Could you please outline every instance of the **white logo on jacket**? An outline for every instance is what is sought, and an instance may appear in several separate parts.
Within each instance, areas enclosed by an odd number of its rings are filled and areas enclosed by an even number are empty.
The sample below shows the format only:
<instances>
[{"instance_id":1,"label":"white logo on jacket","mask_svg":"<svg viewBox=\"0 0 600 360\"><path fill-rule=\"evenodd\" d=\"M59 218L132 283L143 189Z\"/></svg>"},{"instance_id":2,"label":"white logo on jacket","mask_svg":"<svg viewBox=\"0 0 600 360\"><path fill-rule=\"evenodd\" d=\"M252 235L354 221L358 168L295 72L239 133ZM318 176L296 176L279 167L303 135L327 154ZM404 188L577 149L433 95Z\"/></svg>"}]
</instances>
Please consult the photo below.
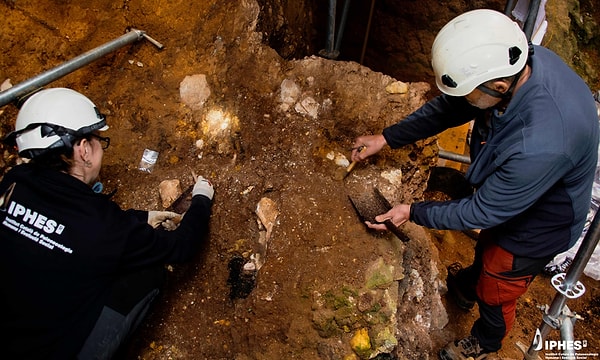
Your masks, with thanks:
<instances>
[{"instance_id":1,"label":"white logo on jacket","mask_svg":"<svg viewBox=\"0 0 600 360\"><path fill-rule=\"evenodd\" d=\"M50 219L43 215L31 210L22 205L12 201L8 208L8 213L17 219L21 218L22 221L38 229L43 231L48 234L54 234L52 233L60 234L64 231L65 226L52 219Z\"/></svg>"}]
</instances>

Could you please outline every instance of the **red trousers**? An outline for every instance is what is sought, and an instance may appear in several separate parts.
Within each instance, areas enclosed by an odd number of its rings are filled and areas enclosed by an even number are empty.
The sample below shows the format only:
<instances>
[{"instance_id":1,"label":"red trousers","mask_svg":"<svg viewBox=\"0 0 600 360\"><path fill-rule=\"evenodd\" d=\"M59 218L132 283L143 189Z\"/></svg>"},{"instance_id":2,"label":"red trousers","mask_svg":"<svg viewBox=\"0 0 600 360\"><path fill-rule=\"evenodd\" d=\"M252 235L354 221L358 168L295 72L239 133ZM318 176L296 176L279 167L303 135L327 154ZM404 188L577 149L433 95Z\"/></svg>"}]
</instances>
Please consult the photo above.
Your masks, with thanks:
<instances>
[{"instance_id":1,"label":"red trousers","mask_svg":"<svg viewBox=\"0 0 600 360\"><path fill-rule=\"evenodd\" d=\"M517 299L524 294L535 277L553 257L533 258L516 256L500 247L493 240L493 233L489 231L482 231L475 249L475 258L473 264L468 269L465 281L470 281L476 292L480 316L471 329L471 334L478 338L480 344L485 351L493 352L499 350L503 339L513 326L515 319Z\"/></svg>"}]
</instances>

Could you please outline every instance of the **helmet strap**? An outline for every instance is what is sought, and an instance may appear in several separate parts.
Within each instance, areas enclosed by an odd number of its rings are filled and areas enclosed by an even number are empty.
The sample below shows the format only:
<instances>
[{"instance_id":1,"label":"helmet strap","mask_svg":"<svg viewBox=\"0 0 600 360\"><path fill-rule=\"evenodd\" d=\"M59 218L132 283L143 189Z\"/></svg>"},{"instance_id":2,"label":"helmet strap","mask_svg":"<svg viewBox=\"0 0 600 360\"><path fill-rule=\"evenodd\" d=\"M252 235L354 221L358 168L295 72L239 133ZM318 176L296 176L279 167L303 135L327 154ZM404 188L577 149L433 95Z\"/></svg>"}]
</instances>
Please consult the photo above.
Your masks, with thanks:
<instances>
[{"instance_id":1,"label":"helmet strap","mask_svg":"<svg viewBox=\"0 0 600 360\"><path fill-rule=\"evenodd\" d=\"M488 87L483 84L480 85L475 88L486 94L495 98L505 99L505 93L502 93L496 90L492 89Z\"/></svg>"},{"instance_id":2,"label":"helmet strap","mask_svg":"<svg viewBox=\"0 0 600 360\"><path fill-rule=\"evenodd\" d=\"M53 135L59 136L61 142L55 143L52 147L58 147L63 146L68 148L72 148L73 140L77 138L78 133L77 132L59 125L53 124L49 124L45 123L47 124L42 124L41 132L43 137Z\"/></svg>"},{"instance_id":3,"label":"helmet strap","mask_svg":"<svg viewBox=\"0 0 600 360\"><path fill-rule=\"evenodd\" d=\"M512 98L513 92L523 73L525 68L528 65L525 65L515 76L509 88L503 95L503 99L508 100Z\"/></svg>"},{"instance_id":4,"label":"helmet strap","mask_svg":"<svg viewBox=\"0 0 600 360\"><path fill-rule=\"evenodd\" d=\"M476 87L479 90L490 96L504 100L509 100L512 96L514 90L525 68L524 66L518 73L514 75L514 78L506 92L502 93L486 86L482 84Z\"/></svg>"}]
</instances>

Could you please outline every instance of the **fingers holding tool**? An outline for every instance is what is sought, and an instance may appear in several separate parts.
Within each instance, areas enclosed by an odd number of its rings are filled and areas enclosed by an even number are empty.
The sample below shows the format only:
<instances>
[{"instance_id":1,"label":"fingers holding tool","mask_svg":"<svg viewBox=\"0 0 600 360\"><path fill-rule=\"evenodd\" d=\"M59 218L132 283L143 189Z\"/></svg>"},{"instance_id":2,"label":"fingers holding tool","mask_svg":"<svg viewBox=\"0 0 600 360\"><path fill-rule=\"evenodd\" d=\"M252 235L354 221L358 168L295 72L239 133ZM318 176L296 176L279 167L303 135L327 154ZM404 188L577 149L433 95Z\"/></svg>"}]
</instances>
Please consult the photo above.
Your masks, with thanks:
<instances>
[{"instance_id":1,"label":"fingers holding tool","mask_svg":"<svg viewBox=\"0 0 600 360\"><path fill-rule=\"evenodd\" d=\"M344 178L353 170L356 165L360 160L353 160L348 167L345 169ZM357 147L352 149L352 159L353 159L355 158L354 153L356 152L358 154L365 150L366 148L366 146L365 145L361 145Z\"/></svg>"}]
</instances>

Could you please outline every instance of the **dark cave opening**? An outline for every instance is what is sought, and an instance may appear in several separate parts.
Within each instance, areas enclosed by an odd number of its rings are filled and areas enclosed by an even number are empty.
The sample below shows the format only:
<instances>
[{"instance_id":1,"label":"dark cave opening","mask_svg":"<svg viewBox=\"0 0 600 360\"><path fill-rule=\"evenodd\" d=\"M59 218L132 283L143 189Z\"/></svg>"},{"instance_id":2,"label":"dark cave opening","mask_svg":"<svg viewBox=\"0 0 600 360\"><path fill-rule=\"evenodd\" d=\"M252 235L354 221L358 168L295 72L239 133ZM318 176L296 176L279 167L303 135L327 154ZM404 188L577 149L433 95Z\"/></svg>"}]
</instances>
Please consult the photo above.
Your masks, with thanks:
<instances>
[{"instance_id":1,"label":"dark cave opening","mask_svg":"<svg viewBox=\"0 0 600 360\"><path fill-rule=\"evenodd\" d=\"M430 63L430 49L436 34L449 20L463 12L478 8L489 8L504 12L507 6L513 6L517 1L497 0L445 0L441 1L421 0L295 0L258 0L262 10L258 28L264 35L264 41L286 59L297 59L313 55L328 57L336 60L357 62L375 71L387 74L398 80L409 82L429 82L434 89L433 75ZM588 63L593 63L598 57L600 38L597 24L591 20L600 13L600 8L592 0L581 0L579 13L584 21L571 21L571 31L575 33L579 51L573 54L554 48L558 44L552 43L547 45L573 65L587 80L591 88L597 87L600 82L578 53L585 53ZM330 19L331 4L335 4L335 25L332 30Z\"/></svg>"}]
</instances>

